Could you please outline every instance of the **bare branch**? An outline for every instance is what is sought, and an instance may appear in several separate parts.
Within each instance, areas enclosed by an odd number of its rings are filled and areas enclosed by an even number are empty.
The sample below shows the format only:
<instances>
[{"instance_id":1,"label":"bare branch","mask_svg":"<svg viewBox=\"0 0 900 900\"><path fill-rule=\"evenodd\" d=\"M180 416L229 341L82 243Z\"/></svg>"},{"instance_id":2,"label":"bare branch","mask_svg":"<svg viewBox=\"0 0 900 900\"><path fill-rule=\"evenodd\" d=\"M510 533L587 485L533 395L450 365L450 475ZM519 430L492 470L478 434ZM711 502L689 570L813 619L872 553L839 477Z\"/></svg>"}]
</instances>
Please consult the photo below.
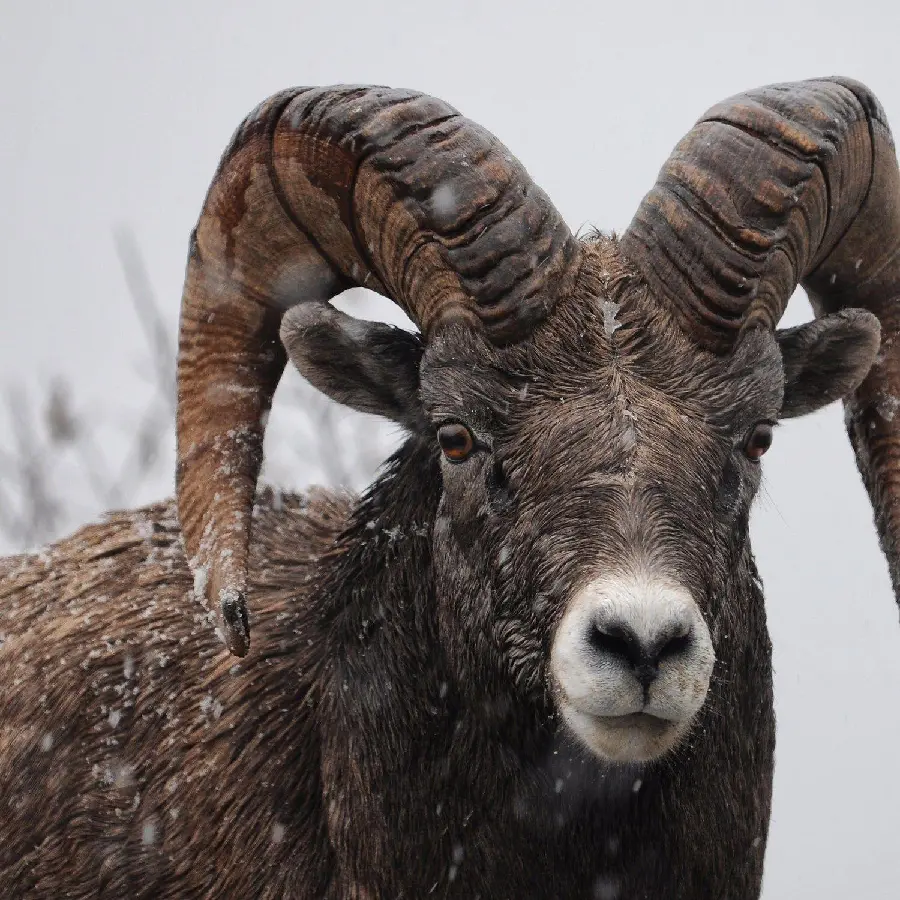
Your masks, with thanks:
<instances>
[{"instance_id":1,"label":"bare branch","mask_svg":"<svg viewBox=\"0 0 900 900\"><path fill-rule=\"evenodd\" d=\"M48 541L106 508L126 506L153 490L165 495L172 491L174 461L175 361L175 328L166 324L133 232L124 225L114 230L115 248L153 367L152 392L134 426L133 407L122 409L111 404L85 409L61 379L52 380L35 395L33 390L9 389L6 404L10 428L0 428L0 540L4 549L25 550ZM275 480L295 490L313 481L358 490L367 484L391 446L386 429L370 417L365 417L339 406L305 382L288 379L276 401L275 417L281 437L268 448L267 469Z\"/></svg>"},{"instance_id":2,"label":"bare branch","mask_svg":"<svg viewBox=\"0 0 900 900\"><path fill-rule=\"evenodd\" d=\"M126 226L119 226L113 231L117 255L123 270L128 291L150 349L158 389L166 401L173 416L175 409L175 345L165 324L140 251L132 230Z\"/></svg>"}]
</instances>

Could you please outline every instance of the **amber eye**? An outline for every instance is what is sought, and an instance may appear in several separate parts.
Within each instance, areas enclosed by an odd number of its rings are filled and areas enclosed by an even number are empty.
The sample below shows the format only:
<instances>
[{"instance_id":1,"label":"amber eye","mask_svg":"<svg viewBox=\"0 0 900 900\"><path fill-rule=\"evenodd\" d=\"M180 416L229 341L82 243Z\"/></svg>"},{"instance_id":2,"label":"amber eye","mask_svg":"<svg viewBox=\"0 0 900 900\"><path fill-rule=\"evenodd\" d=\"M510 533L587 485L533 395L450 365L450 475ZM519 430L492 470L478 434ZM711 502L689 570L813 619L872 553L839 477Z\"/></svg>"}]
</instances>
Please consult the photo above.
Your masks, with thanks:
<instances>
[{"instance_id":1,"label":"amber eye","mask_svg":"<svg viewBox=\"0 0 900 900\"><path fill-rule=\"evenodd\" d=\"M772 424L765 422L760 422L755 425L747 436L743 448L745 454L752 462L758 462L769 448L772 442L773 433Z\"/></svg>"},{"instance_id":2,"label":"amber eye","mask_svg":"<svg viewBox=\"0 0 900 900\"><path fill-rule=\"evenodd\" d=\"M469 457L475 447L475 440L473 434L466 426L459 423L449 423L441 426L437 432L438 441L446 458L452 462L463 462Z\"/></svg>"}]
</instances>

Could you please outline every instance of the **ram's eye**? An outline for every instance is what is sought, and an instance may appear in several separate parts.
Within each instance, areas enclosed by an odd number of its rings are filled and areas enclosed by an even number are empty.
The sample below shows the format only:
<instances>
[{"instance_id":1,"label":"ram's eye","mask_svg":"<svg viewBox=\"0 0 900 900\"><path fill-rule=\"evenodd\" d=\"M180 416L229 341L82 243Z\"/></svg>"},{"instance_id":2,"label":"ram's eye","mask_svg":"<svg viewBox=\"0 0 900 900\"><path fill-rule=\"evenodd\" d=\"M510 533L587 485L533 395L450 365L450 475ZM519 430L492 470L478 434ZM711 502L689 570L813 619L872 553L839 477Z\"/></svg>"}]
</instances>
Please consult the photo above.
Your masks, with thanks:
<instances>
[{"instance_id":1,"label":"ram's eye","mask_svg":"<svg viewBox=\"0 0 900 900\"><path fill-rule=\"evenodd\" d=\"M760 422L753 426L746 438L743 446L743 450L748 459L754 462L758 462L772 444L773 430L771 423L765 422Z\"/></svg>"},{"instance_id":2,"label":"ram's eye","mask_svg":"<svg viewBox=\"0 0 900 900\"><path fill-rule=\"evenodd\" d=\"M456 463L465 461L475 448L475 440L473 434L465 425L458 423L449 423L438 428L437 437L441 448L446 458L452 462Z\"/></svg>"}]
</instances>

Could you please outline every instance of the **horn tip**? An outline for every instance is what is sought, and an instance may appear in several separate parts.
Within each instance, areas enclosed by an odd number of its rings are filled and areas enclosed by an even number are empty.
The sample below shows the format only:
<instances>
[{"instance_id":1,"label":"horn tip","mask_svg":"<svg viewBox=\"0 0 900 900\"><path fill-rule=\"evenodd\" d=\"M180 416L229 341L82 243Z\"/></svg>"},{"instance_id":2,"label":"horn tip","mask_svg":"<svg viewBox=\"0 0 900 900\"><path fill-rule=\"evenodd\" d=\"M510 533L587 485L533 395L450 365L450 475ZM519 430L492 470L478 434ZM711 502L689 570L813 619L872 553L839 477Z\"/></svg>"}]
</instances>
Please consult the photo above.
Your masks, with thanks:
<instances>
[{"instance_id":1,"label":"horn tip","mask_svg":"<svg viewBox=\"0 0 900 900\"><path fill-rule=\"evenodd\" d=\"M227 648L232 655L239 657L243 657L247 655L250 643L249 628L249 620L245 593L232 586L227 586L220 589L218 598L222 618L224 637Z\"/></svg>"}]
</instances>

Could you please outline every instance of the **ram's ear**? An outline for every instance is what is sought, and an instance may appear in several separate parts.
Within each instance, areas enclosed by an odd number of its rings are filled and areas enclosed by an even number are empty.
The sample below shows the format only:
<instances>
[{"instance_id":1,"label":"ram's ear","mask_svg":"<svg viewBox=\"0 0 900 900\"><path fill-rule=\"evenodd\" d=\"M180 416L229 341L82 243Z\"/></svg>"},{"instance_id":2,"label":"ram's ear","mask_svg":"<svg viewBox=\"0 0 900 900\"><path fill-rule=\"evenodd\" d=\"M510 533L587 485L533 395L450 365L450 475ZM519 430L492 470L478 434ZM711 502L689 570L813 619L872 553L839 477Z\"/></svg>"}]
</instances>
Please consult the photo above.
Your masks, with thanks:
<instances>
[{"instance_id":1,"label":"ram's ear","mask_svg":"<svg viewBox=\"0 0 900 900\"><path fill-rule=\"evenodd\" d=\"M870 313L859 309L848 309L822 317L797 327L776 331L776 337L783 359L785 386L781 418L788 418L807 414L851 393L862 383L874 361L880 344L880 327L878 319Z\"/></svg>"},{"instance_id":2,"label":"ram's ear","mask_svg":"<svg viewBox=\"0 0 900 900\"><path fill-rule=\"evenodd\" d=\"M383 323L360 320L349 316L327 303L310 302L291 307L282 320L280 335L289 357L298 370L311 384L334 400L361 412L383 416L411 430L420 431L426 426L426 420L419 401L419 366L422 355L422 344L419 336Z\"/></svg>"}]
</instances>

